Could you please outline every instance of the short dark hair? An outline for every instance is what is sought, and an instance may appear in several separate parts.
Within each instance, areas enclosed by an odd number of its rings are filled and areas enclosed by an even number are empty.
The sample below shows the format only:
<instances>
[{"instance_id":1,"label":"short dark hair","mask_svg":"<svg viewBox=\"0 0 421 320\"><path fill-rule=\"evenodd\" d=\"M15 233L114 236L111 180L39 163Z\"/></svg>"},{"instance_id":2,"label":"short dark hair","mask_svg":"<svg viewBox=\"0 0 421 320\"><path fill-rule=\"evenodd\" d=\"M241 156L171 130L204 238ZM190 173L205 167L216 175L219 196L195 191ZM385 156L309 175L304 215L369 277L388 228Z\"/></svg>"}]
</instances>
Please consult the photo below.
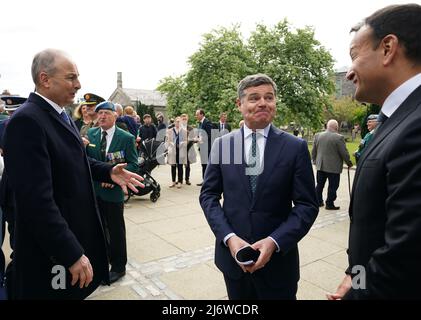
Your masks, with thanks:
<instances>
[{"instance_id":1,"label":"short dark hair","mask_svg":"<svg viewBox=\"0 0 421 320\"><path fill-rule=\"evenodd\" d=\"M203 109L197 109L197 110L199 113L200 114L204 116L205 116L205 113Z\"/></svg>"},{"instance_id":2,"label":"short dark hair","mask_svg":"<svg viewBox=\"0 0 421 320\"><path fill-rule=\"evenodd\" d=\"M403 45L405 49L407 58L417 63L421 63L421 6L417 4L406 4L404 5L391 5L377 11L352 28L350 32L355 32L361 29L362 26L367 25L373 30L373 37L375 48L379 45L380 41L386 36L390 34L397 36L399 40Z\"/></svg>"},{"instance_id":3,"label":"short dark hair","mask_svg":"<svg viewBox=\"0 0 421 320\"><path fill-rule=\"evenodd\" d=\"M238 98L241 99L245 96L244 90L245 90L250 87L256 87L262 85L268 84L272 86L274 90L275 95L276 97L277 91L277 87L275 83L270 77L265 74L257 74L253 75L250 75L241 80L239 84L238 85L237 90Z\"/></svg>"}]
</instances>

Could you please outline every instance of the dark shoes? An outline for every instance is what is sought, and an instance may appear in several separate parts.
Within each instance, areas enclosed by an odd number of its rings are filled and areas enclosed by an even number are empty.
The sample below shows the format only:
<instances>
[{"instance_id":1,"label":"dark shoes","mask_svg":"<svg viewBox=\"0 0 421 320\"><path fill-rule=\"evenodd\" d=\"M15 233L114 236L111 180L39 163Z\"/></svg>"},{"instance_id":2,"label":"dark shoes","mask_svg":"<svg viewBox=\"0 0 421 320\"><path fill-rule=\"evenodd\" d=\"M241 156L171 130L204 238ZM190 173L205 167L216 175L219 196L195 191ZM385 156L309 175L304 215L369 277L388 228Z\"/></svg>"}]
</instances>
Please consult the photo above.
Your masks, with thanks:
<instances>
[{"instance_id":1,"label":"dark shoes","mask_svg":"<svg viewBox=\"0 0 421 320\"><path fill-rule=\"evenodd\" d=\"M319 202L319 207L323 207L324 205L324 203L322 201L320 204Z\"/></svg>"},{"instance_id":2,"label":"dark shoes","mask_svg":"<svg viewBox=\"0 0 421 320\"><path fill-rule=\"evenodd\" d=\"M203 181L202 183L197 184L197 186L202 186L203 185Z\"/></svg>"},{"instance_id":3,"label":"dark shoes","mask_svg":"<svg viewBox=\"0 0 421 320\"><path fill-rule=\"evenodd\" d=\"M190 181L188 180L186 180L186 185L191 185Z\"/></svg>"},{"instance_id":4,"label":"dark shoes","mask_svg":"<svg viewBox=\"0 0 421 320\"><path fill-rule=\"evenodd\" d=\"M115 282L124 276L125 276L126 272L125 271L121 272L110 271L110 284L114 283Z\"/></svg>"},{"instance_id":5,"label":"dark shoes","mask_svg":"<svg viewBox=\"0 0 421 320\"><path fill-rule=\"evenodd\" d=\"M338 210L341 208L334 205L326 205L325 208L327 210Z\"/></svg>"}]
</instances>

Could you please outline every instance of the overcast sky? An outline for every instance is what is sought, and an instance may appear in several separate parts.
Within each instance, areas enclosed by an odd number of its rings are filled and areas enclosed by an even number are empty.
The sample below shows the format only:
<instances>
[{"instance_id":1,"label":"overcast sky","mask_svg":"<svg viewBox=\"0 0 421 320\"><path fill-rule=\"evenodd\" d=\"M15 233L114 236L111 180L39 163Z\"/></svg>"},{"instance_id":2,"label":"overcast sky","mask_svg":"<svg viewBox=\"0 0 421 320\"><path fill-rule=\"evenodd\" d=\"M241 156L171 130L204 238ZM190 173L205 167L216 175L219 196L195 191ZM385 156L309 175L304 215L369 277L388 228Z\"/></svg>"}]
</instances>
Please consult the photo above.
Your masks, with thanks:
<instances>
[{"instance_id":1,"label":"overcast sky","mask_svg":"<svg viewBox=\"0 0 421 320\"><path fill-rule=\"evenodd\" d=\"M337 69L349 65L348 47L350 39L349 30L353 25L376 10L390 4L405 3L409 1L370 0L336 1L292 0L152 0L94 0L30 0L3 0L0 9L0 91L7 89L13 93L26 96L34 89L30 74L30 67L34 54L46 48L54 48L61 49L69 53L78 66L82 88L79 92L80 97L86 92L94 92L107 99L116 87L116 73L120 70L123 74L123 88L155 89L161 79L167 76L177 76L185 73L188 69L187 60L199 47L203 34L221 26L228 27L239 22L244 38L248 37L250 31L254 30L257 23L273 25L286 17L294 27L312 26L315 30L315 35L325 48L329 50L336 61Z\"/></svg>"}]
</instances>

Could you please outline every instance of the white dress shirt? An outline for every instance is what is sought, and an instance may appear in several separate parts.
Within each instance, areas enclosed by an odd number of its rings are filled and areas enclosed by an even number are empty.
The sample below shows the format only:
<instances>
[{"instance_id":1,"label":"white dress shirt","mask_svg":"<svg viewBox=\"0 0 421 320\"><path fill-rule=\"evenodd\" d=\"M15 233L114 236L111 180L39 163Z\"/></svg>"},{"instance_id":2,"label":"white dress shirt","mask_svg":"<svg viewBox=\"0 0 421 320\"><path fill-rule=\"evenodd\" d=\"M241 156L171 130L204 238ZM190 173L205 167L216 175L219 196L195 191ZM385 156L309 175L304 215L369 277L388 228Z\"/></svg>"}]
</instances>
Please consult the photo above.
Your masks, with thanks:
<instances>
[{"instance_id":1,"label":"white dress shirt","mask_svg":"<svg viewBox=\"0 0 421 320\"><path fill-rule=\"evenodd\" d=\"M266 142L269 133L270 127L270 123L268 126L263 129L259 129L255 130L256 134L256 139L257 145L255 146L259 149L260 161L260 167L262 168L263 166L264 154ZM244 157L246 161L247 165L248 164L251 145L252 145L252 136L253 130L249 129L245 123L244 126Z\"/></svg>"},{"instance_id":2,"label":"white dress shirt","mask_svg":"<svg viewBox=\"0 0 421 320\"><path fill-rule=\"evenodd\" d=\"M65 112L65 108L60 106L51 100L50 100L39 93L37 92L34 93L41 97L49 103L59 115L63 112Z\"/></svg>"},{"instance_id":3,"label":"white dress shirt","mask_svg":"<svg viewBox=\"0 0 421 320\"><path fill-rule=\"evenodd\" d=\"M271 125L270 123L268 126L263 129L259 129L255 130L256 134L256 139L257 145L255 146L259 149L260 161L260 167L263 168L264 155L266 143L267 139ZM252 136L253 130L249 128L245 123L243 127L244 137L244 158L248 165L250 149L252 144ZM235 233L231 233L225 236L223 240L225 245L227 246L227 242L231 237L236 235ZM269 237L275 244L277 248L276 252L280 252L280 248L277 242L271 237Z\"/></svg>"},{"instance_id":4,"label":"white dress shirt","mask_svg":"<svg viewBox=\"0 0 421 320\"><path fill-rule=\"evenodd\" d=\"M106 153L108 153L109 148L111 144L115 131L115 125L113 126L107 130L105 130L107 133L106 140L107 142L106 147ZM101 127L101 140L102 138L102 132L104 131Z\"/></svg>"},{"instance_id":5,"label":"white dress shirt","mask_svg":"<svg viewBox=\"0 0 421 320\"><path fill-rule=\"evenodd\" d=\"M421 85L421 73L419 73L402 84L389 95L383 104L381 111L389 118L408 97L411 93Z\"/></svg>"}]
</instances>

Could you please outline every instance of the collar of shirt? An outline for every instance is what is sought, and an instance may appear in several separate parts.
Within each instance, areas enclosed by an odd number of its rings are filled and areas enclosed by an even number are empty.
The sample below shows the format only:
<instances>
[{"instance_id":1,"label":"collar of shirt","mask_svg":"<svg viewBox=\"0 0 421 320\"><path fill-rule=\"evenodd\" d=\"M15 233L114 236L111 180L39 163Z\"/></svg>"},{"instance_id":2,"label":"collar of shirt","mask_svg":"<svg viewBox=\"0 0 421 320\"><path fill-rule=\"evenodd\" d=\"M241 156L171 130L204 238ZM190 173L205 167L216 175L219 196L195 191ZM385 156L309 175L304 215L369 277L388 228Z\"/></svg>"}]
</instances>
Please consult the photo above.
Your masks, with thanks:
<instances>
[{"instance_id":1,"label":"collar of shirt","mask_svg":"<svg viewBox=\"0 0 421 320\"><path fill-rule=\"evenodd\" d=\"M256 132L256 138L257 146L259 150L260 158L260 162L261 166L263 164L266 141L266 140L268 136L271 125L270 123L268 126L263 129L257 129ZM248 157L252 143L252 135L253 131L244 124L243 128L244 132L244 153L246 161L246 162L249 160Z\"/></svg>"},{"instance_id":2,"label":"collar of shirt","mask_svg":"<svg viewBox=\"0 0 421 320\"><path fill-rule=\"evenodd\" d=\"M411 93L421 85L421 72L405 82L392 92L387 98L382 106L381 111L389 118L408 97Z\"/></svg>"},{"instance_id":3,"label":"collar of shirt","mask_svg":"<svg viewBox=\"0 0 421 320\"><path fill-rule=\"evenodd\" d=\"M108 150L110 146L114 134L116 129L115 125L110 128L106 130L103 130L101 127L101 138L102 136L102 132L105 131L107 132L107 137L106 135L107 142L106 151L108 154Z\"/></svg>"},{"instance_id":4,"label":"collar of shirt","mask_svg":"<svg viewBox=\"0 0 421 320\"><path fill-rule=\"evenodd\" d=\"M202 125L205 119L205 117L203 118L202 119L200 122Z\"/></svg>"},{"instance_id":5,"label":"collar of shirt","mask_svg":"<svg viewBox=\"0 0 421 320\"><path fill-rule=\"evenodd\" d=\"M270 128L271 124L268 125L268 126L263 129L256 129L257 137L260 135L264 136L266 139L268 136L268 135ZM249 138L249 135L251 138L251 134L253 133L253 130L249 128L248 128L246 124L245 123L243 127L244 129L244 138L245 140Z\"/></svg>"},{"instance_id":6,"label":"collar of shirt","mask_svg":"<svg viewBox=\"0 0 421 320\"><path fill-rule=\"evenodd\" d=\"M34 93L36 94L42 98L50 104L58 114L60 114L65 111L65 109L64 107L60 107L59 105L37 92Z\"/></svg>"}]
</instances>

